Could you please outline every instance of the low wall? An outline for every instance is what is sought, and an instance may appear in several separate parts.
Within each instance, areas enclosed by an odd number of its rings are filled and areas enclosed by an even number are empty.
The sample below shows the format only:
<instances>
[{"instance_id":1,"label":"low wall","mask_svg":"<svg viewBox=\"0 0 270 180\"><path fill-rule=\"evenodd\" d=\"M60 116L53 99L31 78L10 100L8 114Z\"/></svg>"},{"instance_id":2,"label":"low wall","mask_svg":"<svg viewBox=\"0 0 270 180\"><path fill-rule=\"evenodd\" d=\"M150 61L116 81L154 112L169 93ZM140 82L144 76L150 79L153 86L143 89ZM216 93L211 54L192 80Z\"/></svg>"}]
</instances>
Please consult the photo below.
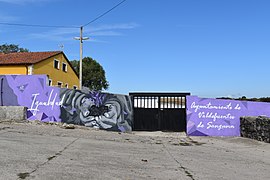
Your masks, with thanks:
<instances>
[{"instance_id":1,"label":"low wall","mask_svg":"<svg viewBox=\"0 0 270 180\"><path fill-rule=\"evenodd\" d=\"M81 125L94 128L103 129L111 131L119 131L124 132L132 130L132 125L133 121L132 116L133 112L131 99L128 95L123 95L107 93L103 93L98 91L94 92L87 92L83 91L47 86L47 82L48 80L46 75L0 75L0 106L20 106L27 107L26 116L27 120L39 120L43 122L61 122L71 124ZM3 118L9 116L3 114Z\"/></svg>"},{"instance_id":2,"label":"low wall","mask_svg":"<svg viewBox=\"0 0 270 180\"><path fill-rule=\"evenodd\" d=\"M257 116L259 117L242 117L240 118L240 122L241 136L266 142L270 143L270 118L261 116Z\"/></svg>"},{"instance_id":3,"label":"low wall","mask_svg":"<svg viewBox=\"0 0 270 180\"><path fill-rule=\"evenodd\" d=\"M233 100L228 100L208 98L200 98L196 96L187 96L186 109L187 107L187 134L191 136L240 136L240 117L251 116L265 116L270 117L270 103L260 102L241 101Z\"/></svg>"},{"instance_id":4,"label":"low wall","mask_svg":"<svg viewBox=\"0 0 270 180\"><path fill-rule=\"evenodd\" d=\"M5 120L10 120L21 121L26 120L26 113L27 109L26 107L18 106L0 106L0 121Z\"/></svg>"}]
</instances>

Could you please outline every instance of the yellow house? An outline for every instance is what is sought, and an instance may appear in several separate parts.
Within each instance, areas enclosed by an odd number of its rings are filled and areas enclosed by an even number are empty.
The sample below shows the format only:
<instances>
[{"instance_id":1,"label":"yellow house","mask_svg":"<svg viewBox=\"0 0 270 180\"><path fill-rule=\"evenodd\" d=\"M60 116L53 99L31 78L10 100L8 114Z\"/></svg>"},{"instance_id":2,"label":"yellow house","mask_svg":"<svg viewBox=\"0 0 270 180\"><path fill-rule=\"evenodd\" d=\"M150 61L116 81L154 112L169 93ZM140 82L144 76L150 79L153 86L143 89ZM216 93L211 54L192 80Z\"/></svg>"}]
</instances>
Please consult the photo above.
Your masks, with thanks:
<instances>
[{"instance_id":1,"label":"yellow house","mask_svg":"<svg viewBox=\"0 0 270 180\"><path fill-rule=\"evenodd\" d=\"M33 75L36 74L46 74L48 77L48 86L56 86L64 88L77 89L79 86L79 80L78 76L65 55L62 51L50 51L48 52L29 52L7 53L9 54L0 53L0 74L4 75L11 74Z\"/></svg>"}]
</instances>

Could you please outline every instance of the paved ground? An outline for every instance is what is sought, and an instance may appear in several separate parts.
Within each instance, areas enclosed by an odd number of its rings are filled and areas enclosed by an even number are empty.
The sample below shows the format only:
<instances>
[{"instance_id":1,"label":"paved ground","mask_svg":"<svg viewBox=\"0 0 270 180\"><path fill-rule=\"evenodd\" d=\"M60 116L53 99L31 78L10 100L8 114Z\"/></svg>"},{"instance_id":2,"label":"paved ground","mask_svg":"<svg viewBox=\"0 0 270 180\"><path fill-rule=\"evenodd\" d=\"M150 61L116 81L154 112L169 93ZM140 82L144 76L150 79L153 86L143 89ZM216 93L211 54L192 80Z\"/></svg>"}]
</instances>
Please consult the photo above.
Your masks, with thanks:
<instances>
[{"instance_id":1,"label":"paved ground","mask_svg":"<svg viewBox=\"0 0 270 180\"><path fill-rule=\"evenodd\" d=\"M122 133L109 132L85 128L65 129L55 125L47 125L40 123L18 123L0 122L0 179L58 179L152 179L173 179L202 180L233 179L242 180L251 179L266 180L270 179L270 144L242 138L238 137L231 138L187 137L182 133L142 132L134 132L130 134Z\"/></svg>"}]
</instances>

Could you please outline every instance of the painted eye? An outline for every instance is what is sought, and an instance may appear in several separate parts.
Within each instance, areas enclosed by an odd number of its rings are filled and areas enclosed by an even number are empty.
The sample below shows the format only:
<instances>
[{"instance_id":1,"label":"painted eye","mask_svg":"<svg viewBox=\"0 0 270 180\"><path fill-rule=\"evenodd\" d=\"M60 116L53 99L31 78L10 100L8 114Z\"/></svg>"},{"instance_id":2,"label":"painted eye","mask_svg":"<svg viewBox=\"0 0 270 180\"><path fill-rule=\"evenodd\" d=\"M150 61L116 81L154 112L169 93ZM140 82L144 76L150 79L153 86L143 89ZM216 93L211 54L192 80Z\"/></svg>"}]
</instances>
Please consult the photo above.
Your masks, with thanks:
<instances>
[{"instance_id":1,"label":"painted eye","mask_svg":"<svg viewBox=\"0 0 270 180\"><path fill-rule=\"evenodd\" d=\"M90 112L89 111L85 111L84 114L85 117L89 115Z\"/></svg>"},{"instance_id":2,"label":"painted eye","mask_svg":"<svg viewBox=\"0 0 270 180\"><path fill-rule=\"evenodd\" d=\"M82 98L81 103L84 103L87 99L88 98Z\"/></svg>"},{"instance_id":3,"label":"painted eye","mask_svg":"<svg viewBox=\"0 0 270 180\"><path fill-rule=\"evenodd\" d=\"M111 104L110 106L109 104L108 109L111 110L113 106Z\"/></svg>"}]
</instances>

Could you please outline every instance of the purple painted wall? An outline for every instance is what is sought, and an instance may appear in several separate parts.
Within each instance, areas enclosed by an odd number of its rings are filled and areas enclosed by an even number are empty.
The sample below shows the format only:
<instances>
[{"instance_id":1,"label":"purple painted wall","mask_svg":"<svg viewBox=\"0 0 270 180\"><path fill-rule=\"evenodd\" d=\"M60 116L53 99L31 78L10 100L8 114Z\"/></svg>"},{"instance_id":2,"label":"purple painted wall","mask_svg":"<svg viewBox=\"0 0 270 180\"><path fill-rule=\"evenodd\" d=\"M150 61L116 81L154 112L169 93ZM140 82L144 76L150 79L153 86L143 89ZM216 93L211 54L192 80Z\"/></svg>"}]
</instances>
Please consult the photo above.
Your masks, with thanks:
<instances>
[{"instance_id":1,"label":"purple painted wall","mask_svg":"<svg viewBox=\"0 0 270 180\"><path fill-rule=\"evenodd\" d=\"M57 122L61 122L60 115L60 110L59 106L61 105L59 96L60 88L54 87L50 87L46 85L47 79L47 75L36 75L32 76L18 75L6 75L4 76L0 76L0 84L1 82L0 88L3 92L2 95L3 100L1 105L8 105L12 106L16 105L28 107L27 114L27 118L30 120L40 120L46 122L52 121Z\"/></svg>"},{"instance_id":2,"label":"purple painted wall","mask_svg":"<svg viewBox=\"0 0 270 180\"><path fill-rule=\"evenodd\" d=\"M133 111L132 109L131 100L129 96L95 92L84 93L78 90L64 89L52 87L46 85L47 79L47 75L0 75L0 105L5 106L23 106L27 107L27 116L28 120L39 120L45 122L64 122L74 124L83 125L89 127L117 131L132 131L132 115Z\"/></svg>"},{"instance_id":3,"label":"purple painted wall","mask_svg":"<svg viewBox=\"0 0 270 180\"><path fill-rule=\"evenodd\" d=\"M240 136L240 116L266 116L270 117L270 103L255 102L243 101L227 100L204 98L200 98L196 96L187 96L187 134L193 136Z\"/></svg>"}]
</instances>

